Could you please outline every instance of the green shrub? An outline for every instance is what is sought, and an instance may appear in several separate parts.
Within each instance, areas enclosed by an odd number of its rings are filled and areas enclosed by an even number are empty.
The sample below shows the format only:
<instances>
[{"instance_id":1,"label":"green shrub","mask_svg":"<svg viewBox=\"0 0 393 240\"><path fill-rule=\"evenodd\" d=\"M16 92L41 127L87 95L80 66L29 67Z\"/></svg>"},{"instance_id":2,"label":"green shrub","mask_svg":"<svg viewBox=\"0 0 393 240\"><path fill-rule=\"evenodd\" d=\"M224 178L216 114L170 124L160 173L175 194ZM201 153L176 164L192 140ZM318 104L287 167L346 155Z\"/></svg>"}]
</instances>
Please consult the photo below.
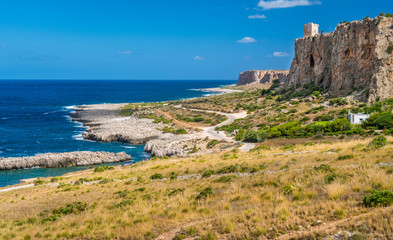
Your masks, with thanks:
<instances>
[{"instance_id":1,"label":"green shrub","mask_svg":"<svg viewBox=\"0 0 393 240\"><path fill-rule=\"evenodd\" d=\"M393 204L393 192L391 191L373 191L373 192L369 194L363 198L363 202L366 207L386 206L389 206Z\"/></svg>"},{"instance_id":2,"label":"green shrub","mask_svg":"<svg viewBox=\"0 0 393 240\"><path fill-rule=\"evenodd\" d=\"M317 116L314 120L315 121L330 121L334 119L335 118L331 115L321 115Z\"/></svg>"},{"instance_id":3,"label":"green shrub","mask_svg":"<svg viewBox=\"0 0 393 240\"><path fill-rule=\"evenodd\" d=\"M52 211L52 215L49 216L41 220L42 225L43 224L49 222L53 222L60 218L62 216L60 215L79 214L87 210L88 209L88 205L86 203L82 202L74 202L70 204L68 204L64 207L61 207Z\"/></svg>"},{"instance_id":4,"label":"green shrub","mask_svg":"<svg viewBox=\"0 0 393 240\"><path fill-rule=\"evenodd\" d=\"M385 136L381 135L381 136L376 137L369 143L368 147L372 149L376 149L386 146L388 143L387 138Z\"/></svg>"},{"instance_id":5,"label":"green shrub","mask_svg":"<svg viewBox=\"0 0 393 240\"><path fill-rule=\"evenodd\" d=\"M386 51L388 54L392 54L393 52L393 45L389 45L386 50Z\"/></svg>"},{"instance_id":6,"label":"green shrub","mask_svg":"<svg viewBox=\"0 0 393 240\"><path fill-rule=\"evenodd\" d=\"M236 164L234 165L227 166L217 171L217 174L234 173L237 172L241 169L239 169L239 165L237 164Z\"/></svg>"},{"instance_id":7,"label":"green shrub","mask_svg":"<svg viewBox=\"0 0 393 240\"><path fill-rule=\"evenodd\" d=\"M296 189L293 185L289 184L285 186L284 185L283 191L285 195L289 196L293 194Z\"/></svg>"},{"instance_id":8,"label":"green shrub","mask_svg":"<svg viewBox=\"0 0 393 240\"><path fill-rule=\"evenodd\" d=\"M215 181L215 182L219 182L226 183L232 181L232 178L234 177L230 176L222 176Z\"/></svg>"},{"instance_id":9,"label":"green shrub","mask_svg":"<svg viewBox=\"0 0 393 240\"><path fill-rule=\"evenodd\" d=\"M177 129L174 133L179 135L182 134L187 134L188 133L185 129L181 128L182 129Z\"/></svg>"},{"instance_id":10,"label":"green shrub","mask_svg":"<svg viewBox=\"0 0 393 240\"><path fill-rule=\"evenodd\" d=\"M156 173L152 175L151 174L150 179L154 180L159 179L163 179L164 178L162 174L158 173Z\"/></svg>"},{"instance_id":11,"label":"green shrub","mask_svg":"<svg viewBox=\"0 0 393 240\"><path fill-rule=\"evenodd\" d=\"M171 172L169 176L170 179L173 180L177 179L178 175L174 172Z\"/></svg>"},{"instance_id":12,"label":"green shrub","mask_svg":"<svg viewBox=\"0 0 393 240\"><path fill-rule=\"evenodd\" d=\"M329 184L336 180L338 178L345 179L345 175L335 174L337 173L332 173L327 175L326 175L324 179L326 184Z\"/></svg>"},{"instance_id":13,"label":"green shrub","mask_svg":"<svg viewBox=\"0 0 393 240\"><path fill-rule=\"evenodd\" d=\"M196 201L197 200L203 199L209 196L214 195L214 193L211 187L208 187L206 188L199 193L196 197Z\"/></svg>"},{"instance_id":14,"label":"green shrub","mask_svg":"<svg viewBox=\"0 0 393 240\"><path fill-rule=\"evenodd\" d=\"M40 185L44 184L44 182L39 176L37 179L33 181L34 185Z\"/></svg>"},{"instance_id":15,"label":"green shrub","mask_svg":"<svg viewBox=\"0 0 393 240\"><path fill-rule=\"evenodd\" d=\"M344 98L334 98L330 100L329 103L331 105L337 104L338 105L344 105L348 104L347 100Z\"/></svg>"},{"instance_id":16,"label":"green shrub","mask_svg":"<svg viewBox=\"0 0 393 240\"><path fill-rule=\"evenodd\" d=\"M345 118L341 119L337 119L331 122L327 123L325 128L327 132L338 132L350 130L351 126L349 120Z\"/></svg>"},{"instance_id":17,"label":"green shrub","mask_svg":"<svg viewBox=\"0 0 393 240\"><path fill-rule=\"evenodd\" d=\"M183 193L185 190L185 188L179 188L175 189L169 189L168 192L168 197L169 197L179 194L183 194Z\"/></svg>"},{"instance_id":18,"label":"green shrub","mask_svg":"<svg viewBox=\"0 0 393 240\"><path fill-rule=\"evenodd\" d=\"M74 202L70 204L68 204L64 207L61 207L52 211L53 214L59 214L63 215L74 214L78 214L87 210L87 204L83 202Z\"/></svg>"},{"instance_id":19,"label":"green shrub","mask_svg":"<svg viewBox=\"0 0 393 240\"><path fill-rule=\"evenodd\" d=\"M348 154L350 155L340 155L337 159L337 160L341 160L352 159L354 158L354 155L352 154Z\"/></svg>"},{"instance_id":20,"label":"green shrub","mask_svg":"<svg viewBox=\"0 0 393 240\"><path fill-rule=\"evenodd\" d=\"M236 136L236 141L242 141L246 138L245 137L247 131L244 129L240 129Z\"/></svg>"},{"instance_id":21,"label":"green shrub","mask_svg":"<svg viewBox=\"0 0 393 240\"><path fill-rule=\"evenodd\" d=\"M331 166L324 164L323 164L319 166L314 168L314 170L323 172L327 173L328 172L333 172L333 170Z\"/></svg>"},{"instance_id":22,"label":"green shrub","mask_svg":"<svg viewBox=\"0 0 393 240\"><path fill-rule=\"evenodd\" d=\"M280 148L282 150L291 150L295 149L295 146L291 144L287 144L289 145L286 145Z\"/></svg>"},{"instance_id":23,"label":"green shrub","mask_svg":"<svg viewBox=\"0 0 393 240\"><path fill-rule=\"evenodd\" d=\"M220 142L217 140L213 140L209 142L208 141L207 148L212 148Z\"/></svg>"},{"instance_id":24,"label":"green shrub","mask_svg":"<svg viewBox=\"0 0 393 240\"><path fill-rule=\"evenodd\" d=\"M212 170L208 170L204 172L203 171L202 177L205 178L212 176L214 173L214 171Z\"/></svg>"},{"instance_id":25,"label":"green shrub","mask_svg":"<svg viewBox=\"0 0 393 240\"><path fill-rule=\"evenodd\" d=\"M199 116L200 117L195 117L190 119L191 122L200 122L204 121L204 118Z\"/></svg>"},{"instance_id":26,"label":"green shrub","mask_svg":"<svg viewBox=\"0 0 393 240\"><path fill-rule=\"evenodd\" d=\"M133 202L129 199L125 199L121 201L113 206L113 207L118 208L122 208L126 206L132 205Z\"/></svg>"},{"instance_id":27,"label":"green shrub","mask_svg":"<svg viewBox=\"0 0 393 240\"><path fill-rule=\"evenodd\" d=\"M273 127L269 132L269 138L274 138L283 136L294 137L298 135L300 131L301 127L301 123L299 122L293 121L295 122L288 122L278 126Z\"/></svg>"},{"instance_id":28,"label":"green shrub","mask_svg":"<svg viewBox=\"0 0 393 240\"><path fill-rule=\"evenodd\" d=\"M100 167L95 167L94 170L94 172L103 172L107 170L112 170L115 168L112 166L98 166Z\"/></svg>"},{"instance_id":29,"label":"green shrub","mask_svg":"<svg viewBox=\"0 0 393 240\"><path fill-rule=\"evenodd\" d=\"M378 129L380 129L393 128L393 115L392 113L387 111L388 112L379 112L372 114L371 115L367 120L363 121L362 126L363 128L367 128L374 127Z\"/></svg>"},{"instance_id":30,"label":"green shrub","mask_svg":"<svg viewBox=\"0 0 393 240\"><path fill-rule=\"evenodd\" d=\"M248 130L245 135L244 137L244 141L247 142L261 142L268 138L268 133L264 131L260 131Z\"/></svg>"}]
</instances>

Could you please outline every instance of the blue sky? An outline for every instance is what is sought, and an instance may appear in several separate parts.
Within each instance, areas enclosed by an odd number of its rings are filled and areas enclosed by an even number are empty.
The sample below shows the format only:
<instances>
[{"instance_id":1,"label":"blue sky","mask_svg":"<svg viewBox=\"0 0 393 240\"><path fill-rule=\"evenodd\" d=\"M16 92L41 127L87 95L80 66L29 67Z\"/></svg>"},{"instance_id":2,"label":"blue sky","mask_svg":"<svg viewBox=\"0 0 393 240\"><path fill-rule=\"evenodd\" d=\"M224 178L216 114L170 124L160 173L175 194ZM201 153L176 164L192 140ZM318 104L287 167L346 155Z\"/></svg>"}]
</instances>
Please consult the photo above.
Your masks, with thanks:
<instances>
[{"instance_id":1,"label":"blue sky","mask_svg":"<svg viewBox=\"0 0 393 240\"><path fill-rule=\"evenodd\" d=\"M303 24L313 22L320 24L320 29L326 32L333 31L338 22L345 21L359 20L366 16L374 17L381 12L393 12L391 0L301 0L201 0L197 1L183 0L60 0L53 1L43 0L3 0L0 9L0 79L204 79L237 79L239 72L251 69L289 69L294 54L294 39L302 36Z\"/></svg>"}]
</instances>

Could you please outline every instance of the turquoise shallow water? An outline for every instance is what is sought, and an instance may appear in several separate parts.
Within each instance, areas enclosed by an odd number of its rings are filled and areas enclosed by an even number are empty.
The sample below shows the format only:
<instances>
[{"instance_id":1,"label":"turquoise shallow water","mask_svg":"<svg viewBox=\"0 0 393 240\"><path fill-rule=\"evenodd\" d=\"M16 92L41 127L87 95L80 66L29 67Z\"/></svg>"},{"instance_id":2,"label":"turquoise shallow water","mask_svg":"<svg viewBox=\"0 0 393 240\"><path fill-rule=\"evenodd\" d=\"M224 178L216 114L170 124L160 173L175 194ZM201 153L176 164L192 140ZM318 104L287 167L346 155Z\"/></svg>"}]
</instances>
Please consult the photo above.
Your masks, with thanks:
<instances>
[{"instance_id":1,"label":"turquoise shallow water","mask_svg":"<svg viewBox=\"0 0 393 240\"><path fill-rule=\"evenodd\" d=\"M147 81L85 80L81 81L73 80L61 81L33 80L0 80L0 158L9 157L32 156L38 153L80 151L100 151L117 152L124 151L132 155L134 163L151 156L143 151L144 146L135 146L119 143L103 143L83 140L81 134L84 130L81 124L72 122L68 115L74 105L105 103L147 102L173 100L186 98L199 97L207 94L206 92L196 91L194 89L216 87L235 83L235 81ZM37 177L57 176L70 172L85 169L89 167L74 167L72 168L44 169L35 169L4 171L0 172L0 187L18 183L22 179Z\"/></svg>"}]
</instances>

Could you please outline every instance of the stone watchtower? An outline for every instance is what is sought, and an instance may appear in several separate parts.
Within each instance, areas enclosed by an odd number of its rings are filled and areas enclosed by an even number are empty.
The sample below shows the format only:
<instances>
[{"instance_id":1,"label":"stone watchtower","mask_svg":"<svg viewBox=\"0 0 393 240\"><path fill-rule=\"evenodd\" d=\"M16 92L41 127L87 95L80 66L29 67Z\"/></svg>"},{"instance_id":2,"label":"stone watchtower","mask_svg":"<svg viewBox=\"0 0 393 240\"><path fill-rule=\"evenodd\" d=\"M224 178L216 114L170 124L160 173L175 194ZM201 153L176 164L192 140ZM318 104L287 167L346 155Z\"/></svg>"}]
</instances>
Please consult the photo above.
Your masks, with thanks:
<instances>
[{"instance_id":1,"label":"stone watchtower","mask_svg":"<svg viewBox=\"0 0 393 240\"><path fill-rule=\"evenodd\" d=\"M319 25L317 24L311 23L309 23L304 25L304 33L303 37L310 36L314 36L318 34L319 34Z\"/></svg>"}]
</instances>

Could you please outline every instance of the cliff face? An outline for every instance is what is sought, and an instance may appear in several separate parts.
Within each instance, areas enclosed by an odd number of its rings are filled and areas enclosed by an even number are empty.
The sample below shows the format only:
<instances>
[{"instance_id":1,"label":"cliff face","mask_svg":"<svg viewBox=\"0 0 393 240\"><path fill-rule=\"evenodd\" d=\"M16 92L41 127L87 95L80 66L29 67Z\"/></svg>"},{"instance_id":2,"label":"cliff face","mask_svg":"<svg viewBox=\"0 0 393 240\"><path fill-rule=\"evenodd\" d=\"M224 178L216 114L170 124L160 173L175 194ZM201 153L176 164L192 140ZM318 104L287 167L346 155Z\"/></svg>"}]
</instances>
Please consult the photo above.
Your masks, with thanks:
<instances>
[{"instance_id":1,"label":"cliff face","mask_svg":"<svg viewBox=\"0 0 393 240\"><path fill-rule=\"evenodd\" d=\"M286 88L293 86L299 87L305 84L312 82L328 90L330 97L341 96L345 96L351 93L358 94L360 99L371 102L378 98L383 99L393 95L393 54L389 53L388 47L393 45L393 19L379 16L373 19L366 18L361 21L356 21L349 23L343 23L338 25L333 33L325 34L321 34L311 37L306 37L295 40L295 55L285 87Z\"/></svg>"},{"instance_id":2,"label":"cliff face","mask_svg":"<svg viewBox=\"0 0 393 240\"><path fill-rule=\"evenodd\" d=\"M251 71L246 71L240 74L239 76L238 85L255 84L261 83L264 84L268 84L272 83L273 80L278 79L281 81L279 82L285 82L287 78L289 71L285 70L249 70Z\"/></svg>"}]
</instances>

